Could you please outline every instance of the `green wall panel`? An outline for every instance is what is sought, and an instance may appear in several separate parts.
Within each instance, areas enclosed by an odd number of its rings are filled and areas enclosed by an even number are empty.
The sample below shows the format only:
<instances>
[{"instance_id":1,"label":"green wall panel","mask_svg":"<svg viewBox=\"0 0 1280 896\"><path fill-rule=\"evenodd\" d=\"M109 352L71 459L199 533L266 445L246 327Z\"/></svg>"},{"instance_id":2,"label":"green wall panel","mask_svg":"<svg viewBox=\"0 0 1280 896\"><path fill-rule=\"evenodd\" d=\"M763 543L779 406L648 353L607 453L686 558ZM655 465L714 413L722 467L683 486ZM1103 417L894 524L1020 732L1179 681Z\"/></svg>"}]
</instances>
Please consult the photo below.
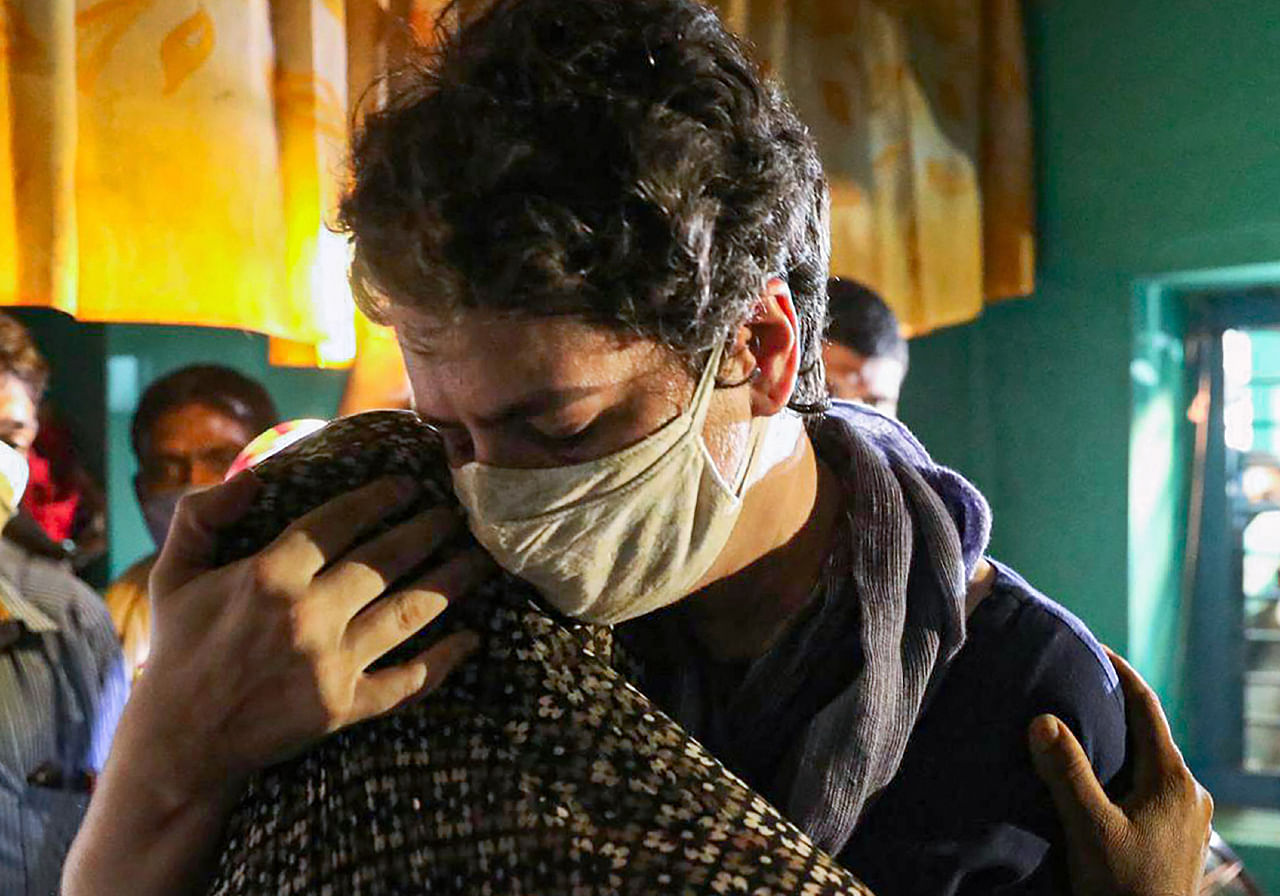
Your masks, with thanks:
<instances>
[{"instance_id":1,"label":"green wall panel","mask_svg":"<svg viewBox=\"0 0 1280 896\"><path fill-rule=\"evenodd\" d=\"M993 550L1083 617L1103 639L1125 648L1130 642L1128 598L1128 469L1135 334L1131 299L1138 282L1161 273L1280 260L1280 161L1280 68L1274 60L1275 4L1267 0L1212 3L1074 1L1026 4L1037 147L1039 259L1037 289L1032 297L991 307L977 322L916 340L902 413L938 458L967 472L987 491L997 514Z\"/></svg>"}]
</instances>

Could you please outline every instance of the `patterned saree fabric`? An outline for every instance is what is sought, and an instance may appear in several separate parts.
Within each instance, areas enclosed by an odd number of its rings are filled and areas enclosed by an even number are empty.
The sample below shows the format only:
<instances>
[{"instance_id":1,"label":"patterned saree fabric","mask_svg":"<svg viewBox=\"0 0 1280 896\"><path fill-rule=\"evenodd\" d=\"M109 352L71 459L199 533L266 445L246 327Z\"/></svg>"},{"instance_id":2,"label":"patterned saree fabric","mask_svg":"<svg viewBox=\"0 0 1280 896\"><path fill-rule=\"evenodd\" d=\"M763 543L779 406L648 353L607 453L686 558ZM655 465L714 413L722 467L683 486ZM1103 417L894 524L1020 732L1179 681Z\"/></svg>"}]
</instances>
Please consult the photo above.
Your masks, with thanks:
<instances>
[{"instance_id":1,"label":"patterned saree fabric","mask_svg":"<svg viewBox=\"0 0 1280 896\"><path fill-rule=\"evenodd\" d=\"M762 798L752 792L612 669L609 629L564 625L536 607L525 584L505 579L451 608L441 622L388 658L409 656L441 630L466 624L483 634L483 648L442 689L414 707L340 732L302 755L255 778L232 818L212 893L219 894L570 894L856 894L868 892ZM454 499L436 438L408 412L373 412L341 420L255 468L264 484L255 508L223 537L220 560L230 561L262 547L293 519L327 499L385 473L411 474L424 483L423 507Z\"/></svg>"}]
</instances>

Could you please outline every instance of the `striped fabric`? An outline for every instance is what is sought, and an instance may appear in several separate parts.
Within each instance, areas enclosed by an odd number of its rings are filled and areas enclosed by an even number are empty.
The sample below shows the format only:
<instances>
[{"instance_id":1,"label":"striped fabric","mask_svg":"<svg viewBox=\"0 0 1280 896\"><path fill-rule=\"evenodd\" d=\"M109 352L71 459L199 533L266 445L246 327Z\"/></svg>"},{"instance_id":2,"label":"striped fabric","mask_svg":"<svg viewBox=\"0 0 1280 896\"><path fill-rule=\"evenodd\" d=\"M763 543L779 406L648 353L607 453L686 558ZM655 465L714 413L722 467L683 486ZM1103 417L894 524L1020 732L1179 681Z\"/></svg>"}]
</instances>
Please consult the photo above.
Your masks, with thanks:
<instances>
[{"instance_id":1,"label":"striped fabric","mask_svg":"<svg viewBox=\"0 0 1280 896\"><path fill-rule=\"evenodd\" d=\"M102 768L128 689L120 647L104 605L95 593L58 564L29 554L7 539L0 539L0 601L6 618L0 622L0 894L56 894L62 863L89 801L85 774ZM28 783L34 775L48 783Z\"/></svg>"}]
</instances>

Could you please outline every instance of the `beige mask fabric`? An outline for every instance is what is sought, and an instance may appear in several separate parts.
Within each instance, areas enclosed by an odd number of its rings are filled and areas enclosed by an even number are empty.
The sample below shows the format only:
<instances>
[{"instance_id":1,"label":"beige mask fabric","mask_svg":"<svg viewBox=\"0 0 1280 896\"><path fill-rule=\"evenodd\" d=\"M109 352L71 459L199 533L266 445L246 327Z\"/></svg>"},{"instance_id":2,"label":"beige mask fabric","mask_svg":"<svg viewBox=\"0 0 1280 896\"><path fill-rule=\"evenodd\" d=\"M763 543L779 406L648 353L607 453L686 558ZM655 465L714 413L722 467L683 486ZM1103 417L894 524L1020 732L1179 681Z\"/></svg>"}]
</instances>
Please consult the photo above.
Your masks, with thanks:
<instances>
[{"instance_id":1,"label":"beige mask fabric","mask_svg":"<svg viewBox=\"0 0 1280 896\"><path fill-rule=\"evenodd\" d=\"M468 513L473 534L505 570L530 582L559 611L588 622L608 625L627 621L678 601L692 590L722 551L740 514L742 493L763 474L762 460L775 464L791 454L803 426L791 412L752 420L745 459L733 485L723 481L701 435L724 349L714 350L687 411L641 441L614 454L572 466L543 469L501 468L473 462L452 470L455 492Z\"/></svg>"},{"instance_id":2,"label":"beige mask fabric","mask_svg":"<svg viewBox=\"0 0 1280 896\"><path fill-rule=\"evenodd\" d=\"M0 528L17 514L19 504L27 486L29 475L29 466L23 455L7 443L0 442Z\"/></svg>"}]
</instances>

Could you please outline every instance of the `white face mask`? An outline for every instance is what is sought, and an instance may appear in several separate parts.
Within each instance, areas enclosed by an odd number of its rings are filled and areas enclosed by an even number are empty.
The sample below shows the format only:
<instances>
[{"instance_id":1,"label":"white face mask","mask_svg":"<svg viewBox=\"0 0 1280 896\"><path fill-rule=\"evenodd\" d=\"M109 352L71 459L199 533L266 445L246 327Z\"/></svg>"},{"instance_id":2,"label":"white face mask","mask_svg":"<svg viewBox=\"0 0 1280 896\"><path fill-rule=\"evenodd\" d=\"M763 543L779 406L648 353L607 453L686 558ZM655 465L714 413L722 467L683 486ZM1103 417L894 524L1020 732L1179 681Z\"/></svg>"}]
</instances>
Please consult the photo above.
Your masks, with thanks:
<instances>
[{"instance_id":1,"label":"white face mask","mask_svg":"<svg viewBox=\"0 0 1280 896\"><path fill-rule=\"evenodd\" d=\"M686 411L643 440L614 454L573 466L544 469L501 468L473 462L453 470L454 489L469 515L472 532L503 568L531 583L561 612L596 624L616 624L671 604L690 593L724 549L741 509L741 495L771 467L791 456L803 429L800 417L790 412L753 420L744 461L734 484L724 482L701 437L723 351L714 351Z\"/></svg>"},{"instance_id":2,"label":"white face mask","mask_svg":"<svg viewBox=\"0 0 1280 896\"><path fill-rule=\"evenodd\" d=\"M28 483L29 475L29 464L22 454L7 443L0 442L0 528L17 514L19 505Z\"/></svg>"}]
</instances>

